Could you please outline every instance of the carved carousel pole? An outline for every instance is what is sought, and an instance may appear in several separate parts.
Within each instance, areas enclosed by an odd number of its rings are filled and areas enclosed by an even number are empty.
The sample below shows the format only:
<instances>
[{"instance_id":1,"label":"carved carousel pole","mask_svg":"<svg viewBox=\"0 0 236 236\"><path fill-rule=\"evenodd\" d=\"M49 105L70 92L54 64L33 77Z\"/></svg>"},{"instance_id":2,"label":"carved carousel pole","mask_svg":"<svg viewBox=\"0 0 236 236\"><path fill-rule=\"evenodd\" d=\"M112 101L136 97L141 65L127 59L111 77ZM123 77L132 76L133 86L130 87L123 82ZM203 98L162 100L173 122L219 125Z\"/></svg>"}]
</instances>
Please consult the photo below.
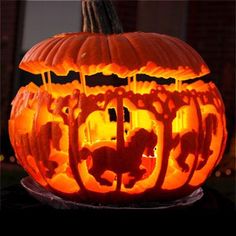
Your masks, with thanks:
<instances>
[{"instance_id":1,"label":"carved carousel pole","mask_svg":"<svg viewBox=\"0 0 236 236\"><path fill-rule=\"evenodd\" d=\"M82 27L82 31L85 32L95 33L110 34L118 34L123 32L123 28L113 5L110 0L82 0L82 20L83 18ZM120 155L122 155L122 151L124 148L124 125L123 118L124 120L123 107L123 99L120 95L117 98L117 105L116 109L117 115L117 150ZM120 192L122 178L122 174L117 173L117 183L116 190ZM86 80L84 76L84 87L86 87Z\"/></svg>"}]
</instances>

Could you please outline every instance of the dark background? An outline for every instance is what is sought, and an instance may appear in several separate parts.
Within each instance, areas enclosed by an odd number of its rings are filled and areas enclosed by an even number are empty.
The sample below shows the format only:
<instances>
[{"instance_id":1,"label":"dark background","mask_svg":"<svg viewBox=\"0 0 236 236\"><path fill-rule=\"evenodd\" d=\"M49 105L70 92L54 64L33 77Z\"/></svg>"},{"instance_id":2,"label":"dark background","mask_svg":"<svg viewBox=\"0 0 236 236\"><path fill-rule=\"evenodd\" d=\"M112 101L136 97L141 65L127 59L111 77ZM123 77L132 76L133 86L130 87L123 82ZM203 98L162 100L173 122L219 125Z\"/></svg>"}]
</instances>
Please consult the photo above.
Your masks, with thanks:
<instances>
[{"instance_id":1,"label":"dark background","mask_svg":"<svg viewBox=\"0 0 236 236\"><path fill-rule=\"evenodd\" d=\"M215 189L221 193L227 198L235 202L235 82L235 1L113 1L123 26L125 32L134 31L149 31L167 34L173 36L180 38L185 41L198 51L210 68L211 73L202 79L215 82L221 93L225 104L227 121L228 138L227 145L223 159L207 181L206 185ZM3 0L1 4L1 106L0 115L1 113L1 148L0 152L1 168L1 188L8 187L18 183L21 177L27 175L17 163L8 138L8 121L11 107L10 104L20 86L22 86L33 80L36 83L40 83L40 80L18 69L18 65L25 52L36 43L43 39L62 32L81 31L81 7L79 1L9 1Z\"/></svg>"}]
</instances>

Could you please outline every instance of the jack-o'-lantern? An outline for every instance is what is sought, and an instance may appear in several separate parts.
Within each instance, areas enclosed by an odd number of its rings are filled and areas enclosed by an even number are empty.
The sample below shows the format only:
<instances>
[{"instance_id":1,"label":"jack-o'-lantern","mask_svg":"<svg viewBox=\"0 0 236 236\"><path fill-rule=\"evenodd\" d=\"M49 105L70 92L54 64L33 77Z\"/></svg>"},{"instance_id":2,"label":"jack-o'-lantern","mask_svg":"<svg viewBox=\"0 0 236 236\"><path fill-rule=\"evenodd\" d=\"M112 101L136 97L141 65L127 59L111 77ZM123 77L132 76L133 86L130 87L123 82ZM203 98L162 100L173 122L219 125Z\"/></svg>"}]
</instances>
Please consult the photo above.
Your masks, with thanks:
<instances>
[{"instance_id":1,"label":"jack-o'-lantern","mask_svg":"<svg viewBox=\"0 0 236 236\"><path fill-rule=\"evenodd\" d=\"M20 63L20 68L32 73L42 75L43 85L39 87L32 83L20 89L13 101L9 127L10 138L18 160L35 181L57 195L79 201L112 202L139 200L175 199L189 194L201 186L222 157L227 136L223 103L219 92L214 84L197 81L190 83L182 83L209 73L208 67L196 51L184 42L176 38L161 34L140 32L113 34L82 32L60 34L40 42L28 51ZM117 87L109 85L90 87L86 84L86 78L97 73L105 75L115 75L125 80L128 84ZM51 72L65 76L71 71L78 72L79 80L64 84L55 84L51 82ZM175 78L175 83L167 85L158 85L158 78ZM155 81L139 81L139 74L156 77Z\"/></svg>"}]
</instances>

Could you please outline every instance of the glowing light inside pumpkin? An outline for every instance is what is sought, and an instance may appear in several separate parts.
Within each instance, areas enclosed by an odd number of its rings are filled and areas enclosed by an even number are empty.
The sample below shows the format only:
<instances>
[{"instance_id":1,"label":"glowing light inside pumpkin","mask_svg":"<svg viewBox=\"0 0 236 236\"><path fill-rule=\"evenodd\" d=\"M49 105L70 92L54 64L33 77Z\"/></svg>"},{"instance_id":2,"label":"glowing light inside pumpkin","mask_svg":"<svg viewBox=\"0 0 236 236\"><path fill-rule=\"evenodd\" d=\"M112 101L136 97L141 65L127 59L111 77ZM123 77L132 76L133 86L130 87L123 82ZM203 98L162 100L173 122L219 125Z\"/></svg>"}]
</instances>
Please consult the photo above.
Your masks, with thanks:
<instances>
[{"instance_id":1,"label":"glowing light inside pumpkin","mask_svg":"<svg viewBox=\"0 0 236 236\"><path fill-rule=\"evenodd\" d=\"M183 81L203 76L209 72L208 67L197 52L181 40L165 35L153 33L134 32L130 33L106 35L91 33L71 33L58 35L45 40L36 45L27 52L20 64L20 68L35 74L41 74L43 83L40 88L32 83L20 89L12 104L12 109L9 125L10 138L18 160L28 173L40 184L49 190L64 197L68 196L77 199L109 202L130 199L134 196L155 200L166 197L174 199L189 194L203 184L208 176L221 159L224 151L227 134L225 122L224 105L219 92L214 84L198 81L191 84L183 83ZM120 78L127 78L127 85L118 87L108 86L89 87L86 83L86 77L101 72L104 76L114 74ZM78 73L80 79L63 85L52 83L51 72L66 76L70 70ZM158 78L156 82L143 82L136 80L139 74ZM158 85L159 77L166 78L175 78L175 83L168 85Z\"/></svg>"},{"instance_id":2,"label":"glowing light inside pumpkin","mask_svg":"<svg viewBox=\"0 0 236 236\"><path fill-rule=\"evenodd\" d=\"M87 87L85 76L81 75L81 85L77 81L63 85L51 83L50 72L47 72L47 78L42 74L43 85L40 90L32 83L22 90L14 101L13 106L18 112L12 115L10 122L10 133L16 133L15 137L11 135L12 141L22 164L31 175L41 184L57 191L72 194L79 192L83 186L89 191L104 193L115 191L119 191L131 194L138 194L155 187L160 191L174 190L189 184L193 188L202 184L218 161L222 151L218 144L219 140L224 141L225 137L224 130L218 128L226 125L217 91L213 84L205 84L199 81L189 85L176 80L175 84L161 86L154 82L137 82L136 77L128 78L128 85L117 88L111 86L103 87ZM203 140L203 147L199 147L198 139L200 135ZM165 174L160 173L164 165L166 169ZM22 100L26 105L19 109ZM157 184L159 179L163 178L159 187ZM125 112L129 118L125 118ZM36 140L34 131L36 130Z\"/></svg>"}]
</instances>

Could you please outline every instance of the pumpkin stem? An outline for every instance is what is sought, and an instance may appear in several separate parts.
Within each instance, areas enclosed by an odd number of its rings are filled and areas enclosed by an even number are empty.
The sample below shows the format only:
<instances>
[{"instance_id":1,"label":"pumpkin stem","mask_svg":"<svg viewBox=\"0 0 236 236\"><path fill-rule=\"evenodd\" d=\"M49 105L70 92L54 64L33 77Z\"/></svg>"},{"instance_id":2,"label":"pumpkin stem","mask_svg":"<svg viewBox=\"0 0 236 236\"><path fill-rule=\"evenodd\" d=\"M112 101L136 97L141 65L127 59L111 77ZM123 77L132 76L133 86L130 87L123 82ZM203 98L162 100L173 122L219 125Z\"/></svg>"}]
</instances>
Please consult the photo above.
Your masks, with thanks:
<instances>
[{"instance_id":1,"label":"pumpkin stem","mask_svg":"<svg viewBox=\"0 0 236 236\"><path fill-rule=\"evenodd\" d=\"M97 33L110 34L116 34L121 33L123 32L123 28L118 17L118 16L112 3L110 0L82 0L82 21L83 19L82 27L82 31L85 32Z\"/></svg>"}]
</instances>

